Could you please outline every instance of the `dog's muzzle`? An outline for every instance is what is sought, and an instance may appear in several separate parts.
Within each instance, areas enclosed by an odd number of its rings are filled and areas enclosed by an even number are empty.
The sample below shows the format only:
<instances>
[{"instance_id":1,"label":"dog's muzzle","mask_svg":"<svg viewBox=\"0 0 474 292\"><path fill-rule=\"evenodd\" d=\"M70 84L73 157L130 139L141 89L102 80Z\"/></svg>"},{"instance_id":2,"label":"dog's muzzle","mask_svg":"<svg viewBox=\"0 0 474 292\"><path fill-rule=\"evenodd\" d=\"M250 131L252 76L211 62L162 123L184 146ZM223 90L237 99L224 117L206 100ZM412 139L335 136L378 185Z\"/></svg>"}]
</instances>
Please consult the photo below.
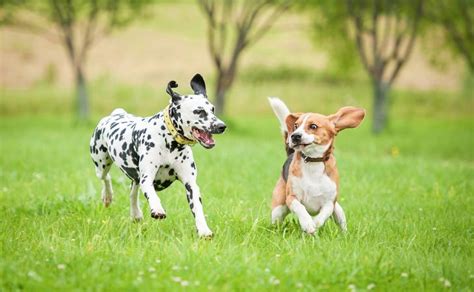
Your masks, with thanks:
<instances>
[{"instance_id":1,"label":"dog's muzzle","mask_svg":"<svg viewBox=\"0 0 474 292\"><path fill-rule=\"evenodd\" d=\"M294 144L299 144L301 141L302 135L299 133L295 133L291 135L291 140L293 143Z\"/></svg>"},{"instance_id":2,"label":"dog's muzzle","mask_svg":"<svg viewBox=\"0 0 474 292\"><path fill-rule=\"evenodd\" d=\"M223 123L219 123L214 125L213 126L211 130L211 133L214 134L220 134L224 132L226 128L226 125Z\"/></svg>"}]
</instances>

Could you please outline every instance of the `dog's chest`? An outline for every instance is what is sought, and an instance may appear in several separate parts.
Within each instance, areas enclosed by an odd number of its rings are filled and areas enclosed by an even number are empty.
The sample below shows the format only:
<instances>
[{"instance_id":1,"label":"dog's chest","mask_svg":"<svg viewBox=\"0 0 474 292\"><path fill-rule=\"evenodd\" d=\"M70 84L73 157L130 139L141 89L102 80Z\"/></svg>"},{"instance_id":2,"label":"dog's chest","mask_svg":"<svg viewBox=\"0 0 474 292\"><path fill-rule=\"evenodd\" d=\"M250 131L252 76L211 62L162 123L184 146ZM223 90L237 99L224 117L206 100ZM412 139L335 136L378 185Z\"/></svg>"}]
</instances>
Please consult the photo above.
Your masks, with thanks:
<instances>
[{"instance_id":1,"label":"dog's chest","mask_svg":"<svg viewBox=\"0 0 474 292\"><path fill-rule=\"evenodd\" d=\"M318 212L325 203L334 201L336 197L336 185L324 172L324 163L309 163L305 164L302 164L301 177L293 176L290 178L291 180L293 191L297 198L306 208L309 213L313 215Z\"/></svg>"}]
</instances>

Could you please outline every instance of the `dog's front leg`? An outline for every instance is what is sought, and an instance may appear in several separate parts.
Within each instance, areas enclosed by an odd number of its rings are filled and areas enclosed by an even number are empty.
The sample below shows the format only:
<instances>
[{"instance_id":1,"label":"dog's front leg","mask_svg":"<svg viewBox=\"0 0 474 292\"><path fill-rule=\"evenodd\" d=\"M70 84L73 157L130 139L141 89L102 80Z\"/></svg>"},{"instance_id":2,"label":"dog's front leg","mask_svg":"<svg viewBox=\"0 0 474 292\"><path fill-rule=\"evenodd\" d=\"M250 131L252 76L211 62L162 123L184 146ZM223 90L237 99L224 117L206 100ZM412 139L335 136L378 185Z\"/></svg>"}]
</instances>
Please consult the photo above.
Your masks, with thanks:
<instances>
[{"instance_id":1,"label":"dog's front leg","mask_svg":"<svg viewBox=\"0 0 474 292\"><path fill-rule=\"evenodd\" d=\"M207 224L203 210L201 198L200 190L195 180L194 181L190 180L191 181L185 182L186 193L188 202L191 210L195 218L195 222L198 234L201 237L211 237L213 234Z\"/></svg>"},{"instance_id":2,"label":"dog's front leg","mask_svg":"<svg viewBox=\"0 0 474 292\"><path fill-rule=\"evenodd\" d=\"M342 207L341 206L337 201L334 206L334 211L333 215L335 220L340 227L343 232L346 232L347 230L347 226L345 214Z\"/></svg>"},{"instance_id":3,"label":"dog's front leg","mask_svg":"<svg viewBox=\"0 0 474 292\"><path fill-rule=\"evenodd\" d=\"M317 228L321 227L333 212L334 210L334 203L332 202L327 202L322 206L318 215L313 218L313 220Z\"/></svg>"},{"instance_id":4,"label":"dog's front leg","mask_svg":"<svg viewBox=\"0 0 474 292\"><path fill-rule=\"evenodd\" d=\"M153 182L156 175L157 170L154 168L140 168L140 186L145 197L148 201L150 206L151 213L151 217L157 219L166 219L166 213L164 209L161 204L161 201L158 196L154 188Z\"/></svg>"},{"instance_id":5,"label":"dog's front leg","mask_svg":"<svg viewBox=\"0 0 474 292\"><path fill-rule=\"evenodd\" d=\"M286 203L288 207L298 218L301 227L303 231L309 234L313 234L316 230L316 226L312 219L311 215L307 211L303 204L297 199L292 188L292 185L290 181L288 181L287 186L287 192Z\"/></svg>"},{"instance_id":6,"label":"dog's front leg","mask_svg":"<svg viewBox=\"0 0 474 292\"><path fill-rule=\"evenodd\" d=\"M211 237L213 234L208 226L204 215L201 197L200 189L196 182L197 171L195 167L195 163L191 160L189 164L192 168L186 167L182 167L178 168L178 174L180 181L185 185L187 199L192 213L195 218L195 222L198 234L201 237Z\"/></svg>"}]
</instances>

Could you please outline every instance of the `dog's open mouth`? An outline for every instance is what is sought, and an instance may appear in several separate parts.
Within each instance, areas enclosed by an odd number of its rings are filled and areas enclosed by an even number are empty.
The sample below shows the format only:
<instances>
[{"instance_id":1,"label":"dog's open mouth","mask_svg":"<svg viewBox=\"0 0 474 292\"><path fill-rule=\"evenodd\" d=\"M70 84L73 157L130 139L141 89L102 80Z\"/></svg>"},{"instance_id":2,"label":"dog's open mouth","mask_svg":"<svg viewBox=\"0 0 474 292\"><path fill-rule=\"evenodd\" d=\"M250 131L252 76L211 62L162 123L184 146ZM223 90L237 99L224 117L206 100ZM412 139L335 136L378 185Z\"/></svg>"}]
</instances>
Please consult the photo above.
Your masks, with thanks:
<instances>
[{"instance_id":1,"label":"dog's open mouth","mask_svg":"<svg viewBox=\"0 0 474 292\"><path fill-rule=\"evenodd\" d=\"M292 148L296 150L301 150L305 148L307 146L312 145L310 144L306 144L300 143L302 144L296 144L290 145L290 148Z\"/></svg>"},{"instance_id":2,"label":"dog's open mouth","mask_svg":"<svg viewBox=\"0 0 474 292\"><path fill-rule=\"evenodd\" d=\"M192 134L201 145L206 148L209 149L215 146L215 142L213 138L211 133L204 130L203 130L193 127L192 130Z\"/></svg>"}]
</instances>

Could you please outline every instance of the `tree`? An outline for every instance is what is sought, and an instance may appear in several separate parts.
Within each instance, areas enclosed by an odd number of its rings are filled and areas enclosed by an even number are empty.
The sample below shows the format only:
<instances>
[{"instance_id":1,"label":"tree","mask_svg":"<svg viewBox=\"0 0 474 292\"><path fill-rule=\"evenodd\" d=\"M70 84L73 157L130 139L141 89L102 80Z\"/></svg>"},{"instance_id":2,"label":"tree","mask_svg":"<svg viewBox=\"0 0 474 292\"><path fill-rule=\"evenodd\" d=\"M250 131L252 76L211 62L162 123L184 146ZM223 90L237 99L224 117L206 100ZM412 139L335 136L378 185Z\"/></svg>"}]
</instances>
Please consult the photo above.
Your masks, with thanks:
<instances>
[{"instance_id":1,"label":"tree","mask_svg":"<svg viewBox=\"0 0 474 292\"><path fill-rule=\"evenodd\" d=\"M456 53L462 56L466 62L471 73L474 73L474 0L430 0L426 6L426 19L430 22L440 26L444 29L445 35L444 37L448 46Z\"/></svg>"},{"instance_id":2,"label":"tree","mask_svg":"<svg viewBox=\"0 0 474 292\"><path fill-rule=\"evenodd\" d=\"M221 115L224 111L226 96L235 79L238 68L238 62L243 52L251 45L258 41L272 26L279 17L289 8L293 1L289 0L278 1L272 0L245 0L241 1L233 0L198 0L198 4L203 11L206 17L208 29L208 44L211 57L216 70L216 85L215 89L216 103L216 112Z\"/></svg>"},{"instance_id":3,"label":"tree","mask_svg":"<svg viewBox=\"0 0 474 292\"><path fill-rule=\"evenodd\" d=\"M354 45L335 48L332 53L344 53L347 60L351 55L350 50L355 49L364 68L368 73L373 85L373 132L380 133L386 126L388 117L389 91L404 65L407 61L412 51L419 27L419 23L422 16L423 0L406 1L402 0L346 0L342 1L317 1L312 3L319 15L323 15L326 21L315 20L315 27L319 29L327 29L332 32L331 35L325 34L320 34L333 45L341 45L352 39Z\"/></svg>"},{"instance_id":4,"label":"tree","mask_svg":"<svg viewBox=\"0 0 474 292\"><path fill-rule=\"evenodd\" d=\"M422 0L406 1L387 1L373 0L369 2L363 1L346 0L349 18L355 28L355 38L360 59L364 67L372 79L374 94L374 108L373 131L378 134L385 128L387 121L388 93L394 81L411 54L417 32L418 26L422 13Z\"/></svg>"},{"instance_id":5,"label":"tree","mask_svg":"<svg viewBox=\"0 0 474 292\"><path fill-rule=\"evenodd\" d=\"M111 32L114 28L122 26L130 22L133 18L148 1L144 0L49 0L45 1L23 0L3 0L0 4L2 11L0 15L1 23L25 30L32 33L37 33L56 43L60 43L65 49L73 71L75 81L76 91L77 114L80 119L87 119L89 115L89 103L86 83L85 66L88 52L97 39ZM51 24L56 31L51 31Z\"/></svg>"}]
</instances>

